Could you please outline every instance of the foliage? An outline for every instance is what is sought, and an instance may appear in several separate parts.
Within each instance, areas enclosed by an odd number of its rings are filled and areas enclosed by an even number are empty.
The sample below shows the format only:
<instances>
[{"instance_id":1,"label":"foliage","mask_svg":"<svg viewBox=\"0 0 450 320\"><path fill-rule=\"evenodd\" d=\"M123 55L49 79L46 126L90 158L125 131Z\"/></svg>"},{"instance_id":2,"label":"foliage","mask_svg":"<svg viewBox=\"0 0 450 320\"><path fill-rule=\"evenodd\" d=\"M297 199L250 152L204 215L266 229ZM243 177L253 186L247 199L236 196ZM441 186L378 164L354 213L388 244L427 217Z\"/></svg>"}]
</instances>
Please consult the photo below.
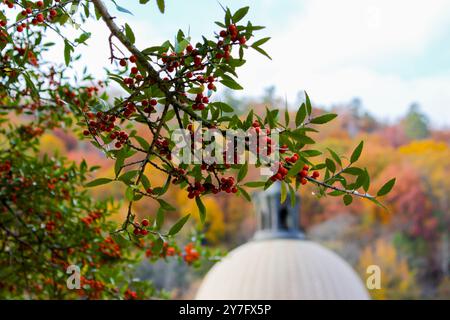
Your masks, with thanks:
<instances>
[{"instance_id":1,"label":"foliage","mask_svg":"<svg viewBox=\"0 0 450 320\"><path fill-rule=\"evenodd\" d=\"M190 214L186 212L181 220L169 226L163 224L175 209L168 196L174 187L185 192L186 197L194 199L198 210L198 220L202 223L209 220L203 196L234 192L250 201L249 188L268 188L274 181L281 181L284 191L293 193L307 183L315 185L317 197L340 197L347 206L357 197L364 198L380 206L379 197L385 196L393 187L395 180L383 183L373 195L369 193L371 179L366 168L355 166L363 151L364 142L358 142L347 157L328 148L322 162L314 162L311 158L324 153L311 147L316 143L312 136L324 124L336 118L336 113L317 114L313 109L309 96L305 93L305 99L292 119L287 111L281 114L279 109L267 110L261 117L250 111L243 119L235 115L233 106L213 98L219 86L241 91L241 85L236 81L238 68L245 64L244 56L247 49L252 49L270 58L262 47L270 38L255 38L255 33L264 27L243 21L249 9L245 7L233 12L224 7L224 20L216 23L218 30L211 38L204 37L196 43L180 29L173 42L168 41L142 50L135 47L136 37L129 23L118 27L102 0L82 1L42 1L4 1L0 11L0 106L2 123L11 112L33 118L31 122L3 129L1 197L3 208L13 219L4 221L5 246L2 255L15 250L20 251L29 244L31 256L23 256L24 269L29 268L34 250L50 250L64 267L71 258L60 252L65 241L78 248L80 232L88 232L83 238L92 251L74 256L73 261L86 261L94 268L101 267L95 257L96 246L102 244L100 236L108 240L108 244L118 248L132 245L143 249L151 260L176 256L190 264L198 264L200 257L209 257L199 246L199 239L180 249L173 238L188 221ZM278 151L283 155L269 179L262 178L249 182L246 178L249 166L227 157L229 151L238 152L234 143L226 145L225 163L175 164L170 151L176 145L170 136L176 128L187 129L192 134L198 129L193 121L200 122L203 131L214 128L225 134L227 130L241 129L263 139L264 145L259 146L270 154ZM71 128L114 161L114 174L86 181L87 168L85 164L80 167L65 163L62 159L39 158L36 138L42 136L48 129ZM90 19L103 20L111 32L110 42L112 65L106 82L96 80L84 70L81 75L73 71L79 46L88 44L91 34L83 30L83 25ZM103 219L114 211L103 202L93 203L80 186L90 188L112 184L124 184L124 196L128 203L125 221L115 229ZM64 44L64 65L46 60L42 56L54 45L45 41L45 32L56 32ZM139 203L149 199L158 206L152 219L137 220ZM51 282L54 292L45 286L43 296L58 297L66 294L56 286L65 274L56 272ZM111 82L116 82L123 90L121 96L111 100L105 91ZM11 292L20 295L32 294L25 276ZM99 212L99 218L90 218L100 225L99 233L90 234L88 226L95 223L81 220ZM148 171L149 167L165 176L161 183L154 184ZM254 152L258 158L257 167L264 165L259 152L252 151L246 142L246 149L235 158ZM70 39L63 35L62 29L72 27L78 35ZM280 147L272 142L271 130L278 130L280 137ZM33 192L32 201L18 190L31 188ZM160 12L165 12L164 0L157 0ZM126 15L129 10L117 5L117 10ZM48 236L56 229L61 230L60 235ZM88 296L95 298L105 297L106 291L98 295ZM57 220L58 211L62 216L62 226ZM135 294L125 291L127 297L135 298ZM41 239L45 236L46 245L41 247ZM155 293L144 289L146 295ZM121 262L127 262L121 253ZM150 1L140 1L144 6ZM55 254L53 244L58 246Z\"/></svg>"},{"instance_id":2,"label":"foliage","mask_svg":"<svg viewBox=\"0 0 450 320\"><path fill-rule=\"evenodd\" d=\"M395 247L384 239L380 239L375 242L374 246L369 246L364 249L360 257L359 266L360 271L363 278L367 278L366 269L371 265L377 265L381 271L381 288L377 289L371 290L372 297L375 299L391 299L408 298L410 299L417 298L419 293L415 278L415 274L410 268L406 259L399 256Z\"/></svg>"}]
</instances>

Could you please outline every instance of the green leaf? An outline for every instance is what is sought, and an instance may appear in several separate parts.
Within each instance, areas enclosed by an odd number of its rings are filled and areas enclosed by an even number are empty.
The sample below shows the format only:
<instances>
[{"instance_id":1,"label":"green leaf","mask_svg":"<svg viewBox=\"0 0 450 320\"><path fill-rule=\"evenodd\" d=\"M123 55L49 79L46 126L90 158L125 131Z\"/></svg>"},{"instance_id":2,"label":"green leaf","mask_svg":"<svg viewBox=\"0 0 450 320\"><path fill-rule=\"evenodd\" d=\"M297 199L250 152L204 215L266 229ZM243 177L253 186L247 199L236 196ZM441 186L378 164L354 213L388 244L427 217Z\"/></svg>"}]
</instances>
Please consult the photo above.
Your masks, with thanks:
<instances>
[{"instance_id":1,"label":"green leaf","mask_svg":"<svg viewBox=\"0 0 450 320\"><path fill-rule=\"evenodd\" d=\"M178 220L171 228L168 233L168 235L174 235L178 233L181 230L188 220L190 216L190 214L187 214L187 215Z\"/></svg>"},{"instance_id":2,"label":"green leaf","mask_svg":"<svg viewBox=\"0 0 450 320\"><path fill-rule=\"evenodd\" d=\"M321 152L317 150L304 150L303 152L302 150L302 154L306 157L314 157L322 155L322 152Z\"/></svg>"},{"instance_id":3,"label":"green leaf","mask_svg":"<svg viewBox=\"0 0 450 320\"><path fill-rule=\"evenodd\" d=\"M232 89L237 90L241 90L244 88L241 86L236 82L233 79L229 78L228 79L224 79L220 81L222 84Z\"/></svg>"},{"instance_id":4,"label":"green leaf","mask_svg":"<svg viewBox=\"0 0 450 320\"><path fill-rule=\"evenodd\" d=\"M164 240L162 238L158 238L153 244L151 248L152 254L153 255L157 256L160 252L163 247L164 243Z\"/></svg>"},{"instance_id":5,"label":"green leaf","mask_svg":"<svg viewBox=\"0 0 450 320\"><path fill-rule=\"evenodd\" d=\"M159 203L161 208L167 211L174 211L177 209L175 208L167 202L165 200L161 199L157 199L157 200Z\"/></svg>"},{"instance_id":6,"label":"green leaf","mask_svg":"<svg viewBox=\"0 0 450 320\"><path fill-rule=\"evenodd\" d=\"M285 183L281 182L281 187L280 200L282 205L286 200L287 196L287 192L286 185Z\"/></svg>"},{"instance_id":7,"label":"green leaf","mask_svg":"<svg viewBox=\"0 0 450 320\"><path fill-rule=\"evenodd\" d=\"M271 60L273 59L268 55L268 53L266 51L259 47L252 47L252 48L265 56Z\"/></svg>"},{"instance_id":8,"label":"green leaf","mask_svg":"<svg viewBox=\"0 0 450 320\"><path fill-rule=\"evenodd\" d=\"M210 105L216 106L222 110L223 112L227 112L229 113L234 112L234 111L233 107L232 107L226 103L222 102L212 102L214 103L210 103Z\"/></svg>"},{"instance_id":9,"label":"green leaf","mask_svg":"<svg viewBox=\"0 0 450 320\"><path fill-rule=\"evenodd\" d=\"M150 182L148 178L145 174L142 174L141 178L141 182L145 190L149 189L151 186Z\"/></svg>"},{"instance_id":10,"label":"green leaf","mask_svg":"<svg viewBox=\"0 0 450 320\"><path fill-rule=\"evenodd\" d=\"M233 22L235 23L239 22L242 18L244 18L247 13L248 13L249 7L247 7L249 6L238 9L232 17Z\"/></svg>"},{"instance_id":11,"label":"green leaf","mask_svg":"<svg viewBox=\"0 0 450 320\"><path fill-rule=\"evenodd\" d=\"M337 117L337 114L335 114L329 113L331 114L327 114L319 116L315 118L311 119L310 123L315 124L324 124L331 121L332 120Z\"/></svg>"},{"instance_id":12,"label":"green leaf","mask_svg":"<svg viewBox=\"0 0 450 320\"><path fill-rule=\"evenodd\" d=\"M248 182L244 184L246 186L252 188L259 188L264 186L266 182L262 181L255 181L253 182Z\"/></svg>"},{"instance_id":13,"label":"green leaf","mask_svg":"<svg viewBox=\"0 0 450 320\"><path fill-rule=\"evenodd\" d=\"M330 159L328 157L325 161L326 166L330 171L334 173L336 171L336 167L335 163Z\"/></svg>"},{"instance_id":14,"label":"green leaf","mask_svg":"<svg viewBox=\"0 0 450 320\"><path fill-rule=\"evenodd\" d=\"M132 15L133 15L133 13L127 9L121 6L117 5L116 4L116 9L121 12L126 13Z\"/></svg>"},{"instance_id":15,"label":"green leaf","mask_svg":"<svg viewBox=\"0 0 450 320\"><path fill-rule=\"evenodd\" d=\"M114 179L104 178L98 178L84 185L88 188L92 187L106 184L111 182Z\"/></svg>"},{"instance_id":16,"label":"green leaf","mask_svg":"<svg viewBox=\"0 0 450 320\"><path fill-rule=\"evenodd\" d=\"M164 0L157 0L157 4L159 9L161 13L164 13L165 11L165 4Z\"/></svg>"},{"instance_id":17,"label":"green leaf","mask_svg":"<svg viewBox=\"0 0 450 320\"><path fill-rule=\"evenodd\" d=\"M291 207L295 207L296 199L296 194L294 188L289 184L288 184L290 195L290 199Z\"/></svg>"},{"instance_id":18,"label":"green leaf","mask_svg":"<svg viewBox=\"0 0 450 320\"><path fill-rule=\"evenodd\" d=\"M126 155L124 152L118 152L116 156L116 160L114 166L114 170L116 178L120 172L124 163ZM122 148L121 150L123 150Z\"/></svg>"},{"instance_id":19,"label":"green leaf","mask_svg":"<svg viewBox=\"0 0 450 320\"><path fill-rule=\"evenodd\" d=\"M202 224L204 224L206 216L206 209L202 201L201 202L201 198L197 196L195 199L196 203L197 206L199 210L199 214L200 218Z\"/></svg>"},{"instance_id":20,"label":"green leaf","mask_svg":"<svg viewBox=\"0 0 450 320\"><path fill-rule=\"evenodd\" d=\"M329 148L327 148L327 149L336 163L338 163L342 168L342 162L340 158L337 154L337 153L332 150Z\"/></svg>"},{"instance_id":21,"label":"green leaf","mask_svg":"<svg viewBox=\"0 0 450 320\"><path fill-rule=\"evenodd\" d=\"M125 183L125 184L129 184L133 178L137 175L138 171L139 170L133 170L126 172L119 177L118 180L119 180Z\"/></svg>"},{"instance_id":22,"label":"green leaf","mask_svg":"<svg viewBox=\"0 0 450 320\"><path fill-rule=\"evenodd\" d=\"M126 23L125 26L125 34L129 41L133 44L135 43L135 36L130 26Z\"/></svg>"},{"instance_id":23,"label":"green leaf","mask_svg":"<svg viewBox=\"0 0 450 320\"><path fill-rule=\"evenodd\" d=\"M344 173L356 176L359 176L361 173L362 169L355 167L348 167L350 168L346 168L343 172Z\"/></svg>"},{"instance_id":24,"label":"green leaf","mask_svg":"<svg viewBox=\"0 0 450 320\"><path fill-rule=\"evenodd\" d=\"M269 40L270 40L270 37L265 37L267 38L263 38L254 42L251 46L251 47L256 49L257 48L261 46L261 45L265 43Z\"/></svg>"},{"instance_id":25,"label":"green leaf","mask_svg":"<svg viewBox=\"0 0 450 320\"><path fill-rule=\"evenodd\" d=\"M396 178L394 178L390 180L381 187L377 194L377 196L383 196L390 192L392 188L393 188L395 184Z\"/></svg>"},{"instance_id":26,"label":"green leaf","mask_svg":"<svg viewBox=\"0 0 450 320\"><path fill-rule=\"evenodd\" d=\"M168 176L165 183L163 187L158 187L153 189L154 194L155 194L160 196L166 193L170 184L171 180L171 178L172 177Z\"/></svg>"},{"instance_id":27,"label":"green leaf","mask_svg":"<svg viewBox=\"0 0 450 320\"><path fill-rule=\"evenodd\" d=\"M91 33L87 32L82 33L79 37L80 38L75 39L75 42L80 43L85 43L85 41L89 39L91 35Z\"/></svg>"},{"instance_id":28,"label":"green leaf","mask_svg":"<svg viewBox=\"0 0 450 320\"><path fill-rule=\"evenodd\" d=\"M355 149L352 154L350 159L351 163L352 163L356 162L359 158L363 149L364 141L361 141L357 147Z\"/></svg>"},{"instance_id":29,"label":"green leaf","mask_svg":"<svg viewBox=\"0 0 450 320\"><path fill-rule=\"evenodd\" d=\"M386 210L388 210L383 204L376 199L374 198L368 198L368 200L374 203L378 206Z\"/></svg>"},{"instance_id":30,"label":"green leaf","mask_svg":"<svg viewBox=\"0 0 450 320\"><path fill-rule=\"evenodd\" d=\"M304 165L304 164L301 160L297 160L295 163L288 172L287 176L292 177L294 177L297 173L301 171Z\"/></svg>"},{"instance_id":31,"label":"green leaf","mask_svg":"<svg viewBox=\"0 0 450 320\"><path fill-rule=\"evenodd\" d=\"M313 139L305 135L304 132L300 132L295 130L287 133L294 138L297 142L304 144L314 144L315 142Z\"/></svg>"},{"instance_id":32,"label":"green leaf","mask_svg":"<svg viewBox=\"0 0 450 320\"><path fill-rule=\"evenodd\" d=\"M367 192L368 192L370 185L370 177L368 173L367 169L364 169L364 182L362 186L366 193Z\"/></svg>"},{"instance_id":33,"label":"green leaf","mask_svg":"<svg viewBox=\"0 0 450 320\"><path fill-rule=\"evenodd\" d=\"M134 200L134 189L132 187L128 187L126 190L125 195L127 200L132 201Z\"/></svg>"},{"instance_id":34,"label":"green leaf","mask_svg":"<svg viewBox=\"0 0 450 320\"><path fill-rule=\"evenodd\" d=\"M285 112L285 126L288 127L290 122L290 117L289 112L287 107L286 105Z\"/></svg>"},{"instance_id":35,"label":"green leaf","mask_svg":"<svg viewBox=\"0 0 450 320\"><path fill-rule=\"evenodd\" d=\"M312 107L311 104L310 99L306 91L305 92L305 100L306 110L308 115L311 115L312 111Z\"/></svg>"},{"instance_id":36,"label":"green leaf","mask_svg":"<svg viewBox=\"0 0 450 320\"><path fill-rule=\"evenodd\" d=\"M149 144L145 139L139 136L136 136L134 137L141 147L143 149L147 151L147 149L148 151L150 146Z\"/></svg>"},{"instance_id":37,"label":"green leaf","mask_svg":"<svg viewBox=\"0 0 450 320\"><path fill-rule=\"evenodd\" d=\"M298 127L302 124L306 117L306 107L305 103L302 103L302 104L298 110L296 114L295 122L297 127Z\"/></svg>"},{"instance_id":38,"label":"green leaf","mask_svg":"<svg viewBox=\"0 0 450 320\"><path fill-rule=\"evenodd\" d=\"M345 194L345 192L339 190L335 190L333 191L328 193L328 195L333 196L340 196Z\"/></svg>"},{"instance_id":39,"label":"green leaf","mask_svg":"<svg viewBox=\"0 0 450 320\"><path fill-rule=\"evenodd\" d=\"M347 194L345 196L344 194L343 200L345 205L347 206L351 204L353 200L353 197L351 195Z\"/></svg>"},{"instance_id":40,"label":"green leaf","mask_svg":"<svg viewBox=\"0 0 450 320\"><path fill-rule=\"evenodd\" d=\"M247 201L251 202L251 198L249 194L248 194L246 190L238 186L239 187L237 187L239 191L244 197Z\"/></svg>"},{"instance_id":41,"label":"green leaf","mask_svg":"<svg viewBox=\"0 0 450 320\"><path fill-rule=\"evenodd\" d=\"M65 40L64 43L64 57L66 66L68 66L70 62L71 58L71 52L75 50L74 49L70 43L68 42L70 41Z\"/></svg>"},{"instance_id":42,"label":"green leaf","mask_svg":"<svg viewBox=\"0 0 450 320\"><path fill-rule=\"evenodd\" d=\"M244 179L247 174L248 170L248 163L244 163L246 164L242 165L238 173L237 180L237 182L239 182Z\"/></svg>"}]
</instances>

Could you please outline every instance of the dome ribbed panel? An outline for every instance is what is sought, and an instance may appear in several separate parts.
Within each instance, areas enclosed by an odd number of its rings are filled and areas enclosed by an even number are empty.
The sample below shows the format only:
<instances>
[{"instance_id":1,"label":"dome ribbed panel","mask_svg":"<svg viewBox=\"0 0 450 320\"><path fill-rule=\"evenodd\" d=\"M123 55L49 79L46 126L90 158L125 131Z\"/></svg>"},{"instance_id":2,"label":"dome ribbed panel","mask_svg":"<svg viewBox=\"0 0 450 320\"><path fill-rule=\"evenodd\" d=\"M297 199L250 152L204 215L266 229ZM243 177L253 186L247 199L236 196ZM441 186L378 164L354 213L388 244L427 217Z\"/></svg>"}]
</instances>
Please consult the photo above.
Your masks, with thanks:
<instances>
[{"instance_id":1,"label":"dome ribbed panel","mask_svg":"<svg viewBox=\"0 0 450 320\"><path fill-rule=\"evenodd\" d=\"M250 299L368 299L368 294L357 274L350 266L335 253L313 242L301 240L276 239L261 241L252 241L232 251L220 262L213 266L204 279L197 293L196 299Z\"/></svg>"}]
</instances>

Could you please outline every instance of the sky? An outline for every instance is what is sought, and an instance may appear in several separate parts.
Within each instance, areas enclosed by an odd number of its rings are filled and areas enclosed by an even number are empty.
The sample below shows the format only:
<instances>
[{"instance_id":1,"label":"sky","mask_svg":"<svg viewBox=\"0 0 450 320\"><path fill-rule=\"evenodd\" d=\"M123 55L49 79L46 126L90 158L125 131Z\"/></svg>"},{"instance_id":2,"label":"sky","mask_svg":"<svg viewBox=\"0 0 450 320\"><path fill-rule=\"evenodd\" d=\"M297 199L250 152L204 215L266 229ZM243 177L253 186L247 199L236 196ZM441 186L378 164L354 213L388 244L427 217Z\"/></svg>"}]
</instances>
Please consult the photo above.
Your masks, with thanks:
<instances>
[{"instance_id":1,"label":"sky","mask_svg":"<svg viewBox=\"0 0 450 320\"><path fill-rule=\"evenodd\" d=\"M238 82L245 88L237 95L255 97L262 95L267 87L274 85L278 96L287 97L290 106L294 108L299 92L306 90L314 103L324 107L346 103L355 98L361 99L363 107L382 120L393 121L404 114L411 103L418 103L436 127L450 127L450 0L421 1L409 0L398 0L394 1L376 0L261 0L255 1L221 0L221 4L234 10L247 5L251 7L247 18L255 25L265 25L265 29L258 31L257 37L271 37L270 41L261 46L271 55L272 61L252 50L246 52L247 64L238 70L239 77ZM111 1L107 1L112 14L117 16L117 23L128 22L134 31L138 47L143 49L161 43L167 39L173 40L178 29L189 32L194 42L204 34L211 37L218 27L213 22L223 20L223 12L219 2L210 0L183 1L179 0L166 0L166 14L159 13L154 0L142 6L138 0L116 0L117 4L130 10L134 15L118 12ZM93 34L88 46L79 49L83 59L79 62L87 65L90 72L100 76L104 74L103 68L108 66L109 49L107 40L109 33L103 24L91 21L85 28ZM51 54L56 59L61 59L62 50L54 50Z\"/></svg>"}]
</instances>

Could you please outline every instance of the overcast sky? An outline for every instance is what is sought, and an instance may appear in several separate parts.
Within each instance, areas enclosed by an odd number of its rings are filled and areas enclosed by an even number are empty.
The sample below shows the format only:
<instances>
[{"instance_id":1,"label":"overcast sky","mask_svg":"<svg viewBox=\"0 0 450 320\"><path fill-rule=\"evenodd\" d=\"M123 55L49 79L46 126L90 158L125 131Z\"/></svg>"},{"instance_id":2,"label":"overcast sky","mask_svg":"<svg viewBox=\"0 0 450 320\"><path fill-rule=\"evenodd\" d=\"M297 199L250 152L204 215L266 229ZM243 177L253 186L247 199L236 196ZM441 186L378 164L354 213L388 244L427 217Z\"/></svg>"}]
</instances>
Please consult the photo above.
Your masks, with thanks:
<instances>
[{"instance_id":1,"label":"overcast sky","mask_svg":"<svg viewBox=\"0 0 450 320\"><path fill-rule=\"evenodd\" d=\"M279 96L287 96L292 107L299 91L306 90L314 102L324 106L347 102L356 97L361 99L364 107L376 116L392 120L402 115L412 102L418 102L436 126L450 126L450 0L419 1L409 0L344 0L340 1L310 0L262 0L254 1L220 0L222 4L235 10L246 5L250 6L248 17L254 24L265 25L266 29L259 31L259 37L273 37L262 47L273 57L272 61L250 50L247 59L248 63L240 69L238 82L245 88L240 94L247 96L260 96L269 85L275 85ZM214 21L223 19L223 12L218 2L209 0L182 1L178 0L166 0L166 14L159 14L154 0L145 5L139 5L137 0L116 0L118 4L132 11L134 16L119 12L111 5L111 12L118 17L118 22L126 20L133 27L139 48L145 48L173 38L179 28L189 32L194 40L198 40L202 34L211 35L217 28ZM104 75L103 67L108 66L109 51L107 41L108 32L102 24L90 23L87 29L93 33L88 47L82 48L82 60L95 75ZM62 50L55 50L51 55L62 60Z\"/></svg>"}]
</instances>

